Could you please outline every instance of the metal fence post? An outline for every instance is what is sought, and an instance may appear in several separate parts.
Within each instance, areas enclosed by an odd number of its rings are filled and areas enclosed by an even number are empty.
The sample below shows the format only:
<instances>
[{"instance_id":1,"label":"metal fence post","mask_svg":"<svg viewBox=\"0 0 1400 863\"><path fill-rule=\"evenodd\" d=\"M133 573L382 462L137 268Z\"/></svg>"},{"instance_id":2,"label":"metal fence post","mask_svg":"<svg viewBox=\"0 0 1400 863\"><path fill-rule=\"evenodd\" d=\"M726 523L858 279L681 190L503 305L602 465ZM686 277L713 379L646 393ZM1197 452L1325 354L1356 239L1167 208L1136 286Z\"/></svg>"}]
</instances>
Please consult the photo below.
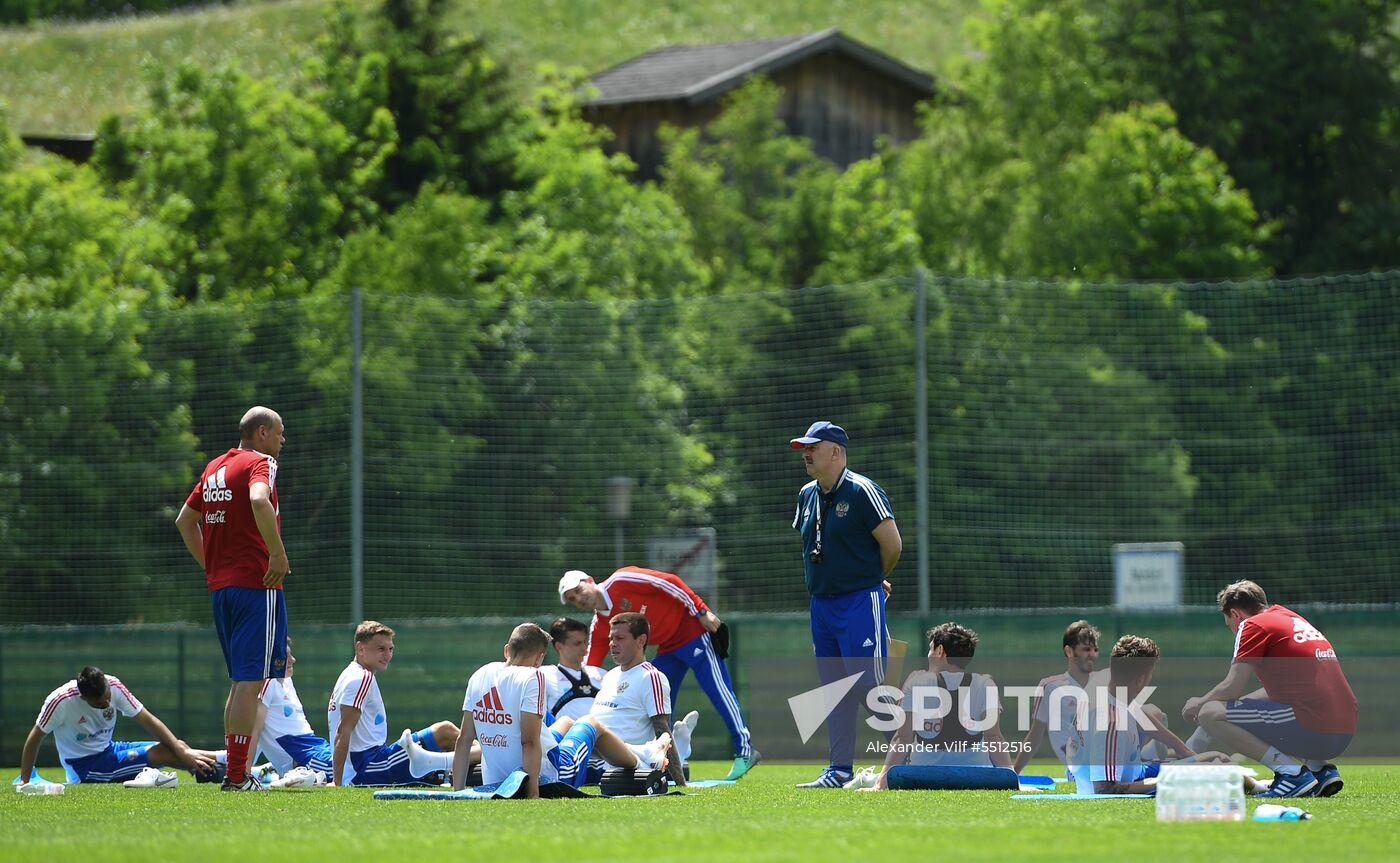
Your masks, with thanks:
<instances>
[{"instance_id":1,"label":"metal fence post","mask_svg":"<svg viewBox=\"0 0 1400 863\"><path fill-rule=\"evenodd\" d=\"M363 606L363 548L364 534L363 481L364 441L362 351L363 334L362 317L362 290L358 286L352 290L352 376L351 431L351 580L350 624L356 624L364 619Z\"/></svg>"},{"instance_id":2,"label":"metal fence post","mask_svg":"<svg viewBox=\"0 0 1400 863\"><path fill-rule=\"evenodd\" d=\"M929 542L930 520L929 503L928 426L927 359L926 330L927 326L927 301L924 269L920 268L915 271L915 317L916 431L916 505L917 509L916 538L919 611L921 618L928 617L930 609L930 567Z\"/></svg>"},{"instance_id":3,"label":"metal fence post","mask_svg":"<svg viewBox=\"0 0 1400 863\"><path fill-rule=\"evenodd\" d=\"M187 729L186 698L186 646L185 629L182 624L176 631L177 639L177 699L178 729Z\"/></svg>"}]
</instances>

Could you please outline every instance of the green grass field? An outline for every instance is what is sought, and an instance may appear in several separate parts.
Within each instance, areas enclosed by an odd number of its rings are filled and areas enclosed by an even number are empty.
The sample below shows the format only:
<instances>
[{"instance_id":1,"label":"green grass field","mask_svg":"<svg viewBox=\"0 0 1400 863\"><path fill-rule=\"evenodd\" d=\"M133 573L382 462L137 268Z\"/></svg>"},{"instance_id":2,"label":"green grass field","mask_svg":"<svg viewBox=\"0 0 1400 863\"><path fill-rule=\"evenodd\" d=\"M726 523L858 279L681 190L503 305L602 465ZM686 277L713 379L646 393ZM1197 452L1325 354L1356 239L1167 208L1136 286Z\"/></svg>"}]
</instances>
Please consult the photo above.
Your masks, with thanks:
<instances>
[{"instance_id":1,"label":"green grass field","mask_svg":"<svg viewBox=\"0 0 1400 863\"><path fill-rule=\"evenodd\" d=\"M792 784L815 776L814 768L764 764L738 785L697 790L694 796L635 800L505 801L484 802L374 801L368 790L347 789L237 796L184 781L174 790L134 790L105 786L75 787L62 797L0 796L0 858L9 861L225 860L426 859L515 860L919 860L1043 860L1204 861L1256 859L1377 861L1400 858L1400 766L1343 766L1347 787L1339 797L1297 801L1316 816L1307 823L1156 823L1151 800L1067 801L1012 801L1009 792L893 792L797 791ZM704 762L693 765L696 776L721 776L727 764Z\"/></svg>"},{"instance_id":2,"label":"green grass field","mask_svg":"<svg viewBox=\"0 0 1400 863\"><path fill-rule=\"evenodd\" d=\"M977 0L766 0L762 3L655 0L533 0L527 3L503 3L496 0L454 0L448 22L456 28L492 36L495 53L527 77L541 62L595 71L665 44L745 39L819 30L833 26L916 67L933 72L942 71L949 57L964 50L961 21L978 6ZM27 28L0 28L0 99L7 103L11 128L23 132L90 132L107 112L126 112L145 103L142 60L168 67L189 58L205 66L229 60L258 75L287 76L295 71L322 27L325 0L286 0L207 8L165 15L74 24L42 24Z\"/></svg>"}]
</instances>

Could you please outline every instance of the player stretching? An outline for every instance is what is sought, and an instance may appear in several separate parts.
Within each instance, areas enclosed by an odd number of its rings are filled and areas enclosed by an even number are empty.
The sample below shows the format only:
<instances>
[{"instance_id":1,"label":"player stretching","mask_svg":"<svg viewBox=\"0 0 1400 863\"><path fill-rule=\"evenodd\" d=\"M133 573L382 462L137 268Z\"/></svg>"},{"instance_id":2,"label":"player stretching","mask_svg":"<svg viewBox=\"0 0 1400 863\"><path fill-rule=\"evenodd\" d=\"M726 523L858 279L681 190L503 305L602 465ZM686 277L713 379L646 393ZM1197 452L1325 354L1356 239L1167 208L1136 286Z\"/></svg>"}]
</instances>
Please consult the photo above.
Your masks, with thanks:
<instances>
[{"instance_id":1,"label":"player stretching","mask_svg":"<svg viewBox=\"0 0 1400 863\"><path fill-rule=\"evenodd\" d=\"M394 654L394 630L376 621L363 621L355 630L355 657L341 673L333 690L328 708L328 728L332 736L332 780L334 785L402 785L432 782L426 773L415 773L410 753L399 740L387 745L387 718L376 675L386 670ZM414 740L428 750L447 751L456 746L458 727L445 719L412 735Z\"/></svg>"},{"instance_id":2,"label":"player stretching","mask_svg":"<svg viewBox=\"0 0 1400 863\"><path fill-rule=\"evenodd\" d=\"M648 641L658 648L652 664L666 677L672 697L676 695L688 669L694 672L697 681L720 715L730 733L735 755L727 780L737 780L758 764L762 756L754 749L724 660L728 647L715 644L711 635L720 635L722 624L699 596L674 574L637 567L619 569L600 585L580 569L567 571L560 580L559 593L562 602L595 613L591 629L588 665L600 665L610 648L610 621L619 612L635 612L644 615L650 627Z\"/></svg>"},{"instance_id":3,"label":"player stretching","mask_svg":"<svg viewBox=\"0 0 1400 863\"><path fill-rule=\"evenodd\" d=\"M541 783L563 782L577 787L582 784L587 765L594 749L611 764L629 769L640 767L664 768L671 739L665 734L645 747L630 748L595 717L558 720L552 728L545 725L547 687L540 666L547 652L548 636L537 624L527 623L516 626L503 650L505 662L493 662L477 670L470 679L464 700L461 733L457 741L452 783L455 790L464 789L471 759L471 740L479 742L484 784L498 784L518 769L526 772L526 797L539 798Z\"/></svg>"},{"instance_id":4,"label":"player stretching","mask_svg":"<svg viewBox=\"0 0 1400 863\"><path fill-rule=\"evenodd\" d=\"M616 665L605 675L591 715L601 720L625 742L633 746L651 746L655 740L665 739L671 742L668 773L676 785L686 785L679 747L689 748L687 740L676 741L675 736L686 737L691 729L681 722L675 726L676 736L667 733L671 726L670 686L666 676L644 658L649 639L648 619L636 611L612 615L609 625L610 653Z\"/></svg>"},{"instance_id":5,"label":"player stretching","mask_svg":"<svg viewBox=\"0 0 1400 863\"><path fill-rule=\"evenodd\" d=\"M53 733L61 761L71 776L84 783L106 783L125 781L131 787L171 787L179 782L175 774L154 769L167 765L187 768L202 780L214 772L216 763L223 760L223 752L196 750L179 740L158 717L146 710L119 679L87 665L75 679L57 688L46 699L21 751L20 781L29 784L39 746L45 734ZM119 742L111 740L117 713L133 718L159 741Z\"/></svg>"},{"instance_id":6,"label":"player stretching","mask_svg":"<svg viewBox=\"0 0 1400 863\"><path fill-rule=\"evenodd\" d=\"M262 791L261 784L245 775L262 682L283 674L285 663L284 647L287 635L287 611L282 587L291 567L280 534L280 518L276 486L277 458L285 441L283 421L277 413L263 406L249 409L240 421L240 445L208 463L177 517L176 524L186 548L204 570L213 608L213 617L231 682L224 715L228 760L224 791Z\"/></svg>"}]
</instances>

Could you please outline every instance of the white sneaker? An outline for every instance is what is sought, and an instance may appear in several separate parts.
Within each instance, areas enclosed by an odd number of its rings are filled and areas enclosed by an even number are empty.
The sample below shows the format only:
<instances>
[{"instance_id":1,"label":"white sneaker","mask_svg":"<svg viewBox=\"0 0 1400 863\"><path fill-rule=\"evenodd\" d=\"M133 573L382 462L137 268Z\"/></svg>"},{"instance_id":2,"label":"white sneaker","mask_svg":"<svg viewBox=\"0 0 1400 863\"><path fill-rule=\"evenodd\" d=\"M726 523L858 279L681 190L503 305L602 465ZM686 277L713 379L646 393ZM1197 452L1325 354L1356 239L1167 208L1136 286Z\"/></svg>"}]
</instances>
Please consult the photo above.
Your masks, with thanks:
<instances>
[{"instance_id":1,"label":"white sneaker","mask_svg":"<svg viewBox=\"0 0 1400 863\"><path fill-rule=\"evenodd\" d=\"M874 788L878 781L879 771L873 767L865 767L859 769L854 775L851 780L847 782L842 786L844 789L859 790Z\"/></svg>"},{"instance_id":2,"label":"white sneaker","mask_svg":"<svg viewBox=\"0 0 1400 863\"><path fill-rule=\"evenodd\" d=\"M261 783L268 784L277 779L279 775L271 763L264 763L249 770L248 774L253 776Z\"/></svg>"},{"instance_id":3,"label":"white sneaker","mask_svg":"<svg viewBox=\"0 0 1400 863\"><path fill-rule=\"evenodd\" d=\"M276 789L299 788L310 788L325 787L327 780L323 773L304 766L291 769L288 773L271 783L271 787Z\"/></svg>"},{"instance_id":4,"label":"white sneaker","mask_svg":"<svg viewBox=\"0 0 1400 863\"><path fill-rule=\"evenodd\" d=\"M176 787L178 783L178 776L173 772L162 771L154 767L145 767L135 778L123 782L123 786L127 788L139 788Z\"/></svg>"},{"instance_id":5,"label":"white sneaker","mask_svg":"<svg viewBox=\"0 0 1400 863\"><path fill-rule=\"evenodd\" d=\"M665 770L668 764L668 752L672 742L670 733L663 733L660 737L645 744L626 744L638 758L640 767L653 770Z\"/></svg>"}]
</instances>

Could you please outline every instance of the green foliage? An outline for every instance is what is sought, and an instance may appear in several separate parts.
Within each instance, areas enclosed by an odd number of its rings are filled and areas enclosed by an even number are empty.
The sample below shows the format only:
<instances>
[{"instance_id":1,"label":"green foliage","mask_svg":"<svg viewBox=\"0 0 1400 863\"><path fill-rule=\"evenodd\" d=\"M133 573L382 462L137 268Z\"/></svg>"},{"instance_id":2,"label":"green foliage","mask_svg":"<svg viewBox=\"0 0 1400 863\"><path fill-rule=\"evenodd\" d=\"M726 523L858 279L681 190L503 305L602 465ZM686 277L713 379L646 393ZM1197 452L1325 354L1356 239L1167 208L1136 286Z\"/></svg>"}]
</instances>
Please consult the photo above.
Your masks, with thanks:
<instances>
[{"instance_id":1,"label":"green foliage","mask_svg":"<svg viewBox=\"0 0 1400 863\"><path fill-rule=\"evenodd\" d=\"M187 63L169 76L151 69L151 112L131 120L110 116L101 128L94 166L103 180L172 229L173 285L183 299L264 298L299 294L331 269L341 237L368 223L377 209L366 193L380 178L384 156L395 147L394 130L381 114L370 113L364 128L348 129L316 105L288 90L230 69L208 74Z\"/></svg>"},{"instance_id":2,"label":"green foliage","mask_svg":"<svg viewBox=\"0 0 1400 863\"><path fill-rule=\"evenodd\" d=\"M103 197L90 171L53 160L0 173L0 464L0 602L14 619L56 622L92 614L135 620L148 612L141 598L153 575L148 565L169 542L160 529L167 500L183 494L195 441L189 431L189 378L178 369L152 367L144 351L145 313L168 305L169 233L122 202ZM100 569L112 590L86 592L65 609L52 602L72 577Z\"/></svg>"},{"instance_id":3,"label":"green foliage","mask_svg":"<svg viewBox=\"0 0 1400 863\"><path fill-rule=\"evenodd\" d=\"M324 89L319 100L329 115L351 129L364 127L367 112L385 110L397 134L398 147L387 157L382 177L367 191L388 212L412 200L424 184L491 199L519 185L515 162L522 140L531 132L521 99L505 67L489 55L483 38L453 31L444 24L445 0L380 0L371 16L357 16L345 0L337 0L328 14L329 32L318 40L318 54L308 65L309 76Z\"/></svg>"},{"instance_id":4,"label":"green foliage","mask_svg":"<svg viewBox=\"0 0 1400 863\"><path fill-rule=\"evenodd\" d=\"M1400 160L1400 75L1400 33L1395 26L1400 6L1395 0L1318 0L1314 2L1269 4L1266 10L1225 0L1184 0L1168 4L1123 0L1083 0L1078 4L1098 17L1093 39L1106 60L1100 74L1119 80L1134 99L1167 101L1178 114L1183 134L1216 152L1265 217L1280 224L1267 248L1275 271L1286 273L1363 270L1400 261L1400 233L1393 229L1400 210L1394 167Z\"/></svg>"},{"instance_id":5,"label":"green foliage","mask_svg":"<svg viewBox=\"0 0 1400 863\"><path fill-rule=\"evenodd\" d=\"M814 155L809 141L786 134L777 115L780 88L758 76L725 98L724 111L701 133L695 130L662 130L667 153L661 171L665 191L679 203L694 224L698 256L715 270L717 283L727 290L805 284L820 261L827 243L829 197L836 174L832 166Z\"/></svg>"},{"instance_id":6,"label":"green foliage","mask_svg":"<svg viewBox=\"0 0 1400 863\"><path fill-rule=\"evenodd\" d=\"M39 19L66 19L77 20L96 19L140 13L152 13L210 4L220 0L0 0L0 24L22 24Z\"/></svg>"}]
</instances>

